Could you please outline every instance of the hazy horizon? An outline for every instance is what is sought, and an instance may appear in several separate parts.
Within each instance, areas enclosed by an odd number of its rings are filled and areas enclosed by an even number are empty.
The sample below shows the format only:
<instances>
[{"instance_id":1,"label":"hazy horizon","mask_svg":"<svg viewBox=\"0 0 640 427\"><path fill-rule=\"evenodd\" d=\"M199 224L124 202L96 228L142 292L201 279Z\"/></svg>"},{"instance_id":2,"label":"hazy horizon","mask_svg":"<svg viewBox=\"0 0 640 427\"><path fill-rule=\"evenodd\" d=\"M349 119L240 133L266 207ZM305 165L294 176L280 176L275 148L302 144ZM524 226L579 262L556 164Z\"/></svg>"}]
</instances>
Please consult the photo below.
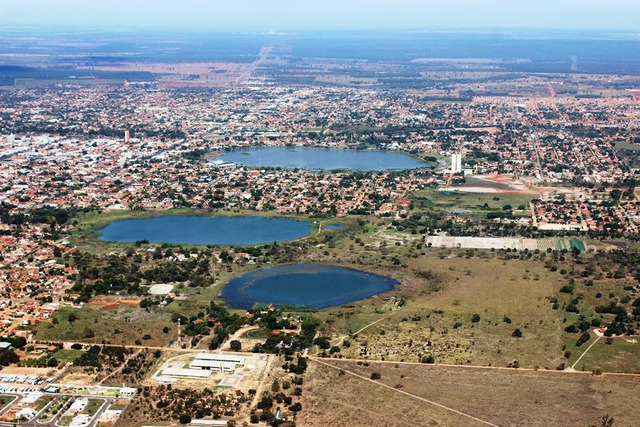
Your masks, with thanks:
<instances>
[{"instance_id":1,"label":"hazy horizon","mask_svg":"<svg viewBox=\"0 0 640 427\"><path fill-rule=\"evenodd\" d=\"M232 2L214 2L203 0L146 0L130 1L120 0L100 1L62 0L43 2L39 0L0 0L0 27L7 29L42 29L46 27L111 30L136 29L153 29L207 31L251 31L354 30L431 31L462 30L485 31L548 30L568 31L581 30L607 31L640 31L640 2L633 0L613 0L605 2L592 0L568 0L561 2L549 0L523 3L504 0L457 0L445 4L432 0L369 0L366 5L354 0L326 0L322 2L279 0L236 0Z\"/></svg>"}]
</instances>

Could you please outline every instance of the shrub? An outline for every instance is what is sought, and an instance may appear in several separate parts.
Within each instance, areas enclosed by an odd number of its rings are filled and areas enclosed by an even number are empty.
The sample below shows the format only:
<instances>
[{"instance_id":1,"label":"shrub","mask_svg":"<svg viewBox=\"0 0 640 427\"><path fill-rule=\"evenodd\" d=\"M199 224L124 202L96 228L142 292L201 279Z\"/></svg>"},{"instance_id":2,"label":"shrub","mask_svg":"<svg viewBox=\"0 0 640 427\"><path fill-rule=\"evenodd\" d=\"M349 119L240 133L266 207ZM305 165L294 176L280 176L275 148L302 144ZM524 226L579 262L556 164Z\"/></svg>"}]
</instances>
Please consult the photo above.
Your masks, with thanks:
<instances>
[{"instance_id":1,"label":"shrub","mask_svg":"<svg viewBox=\"0 0 640 427\"><path fill-rule=\"evenodd\" d=\"M591 337L589 333L588 332L584 332L579 338L577 342L576 341L576 346L578 347L590 340Z\"/></svg>"}]
</instances>

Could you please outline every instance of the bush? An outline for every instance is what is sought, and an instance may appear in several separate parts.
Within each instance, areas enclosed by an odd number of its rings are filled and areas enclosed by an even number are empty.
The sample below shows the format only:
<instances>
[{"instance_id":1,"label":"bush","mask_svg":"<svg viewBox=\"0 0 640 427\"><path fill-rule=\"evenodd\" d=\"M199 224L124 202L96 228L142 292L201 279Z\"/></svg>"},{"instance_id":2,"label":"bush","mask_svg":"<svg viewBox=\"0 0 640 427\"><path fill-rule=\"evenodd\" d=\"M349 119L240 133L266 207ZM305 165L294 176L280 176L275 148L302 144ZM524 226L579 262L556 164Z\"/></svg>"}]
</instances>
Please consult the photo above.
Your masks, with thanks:
<instances>
[{"instance_id":1,"label":"bush","mask_svg":"<svg viewBox=\"0 0 640 427\"><path fill-rule=\"evenodd\" d=\"M330 348L331 346L329 339L325 337L319 337L314 340L313 344L318 346L322 349L325 350Z\"/></svg>"},{"instance_id":2,"label":"bush","mask_svg":"<svg viewBox=\"0 0 640 427\"><path fill-rule=\"evenodd\" d=\"M519 338L521 338L523 335L521 330L517 328L513 331L512 336L512 337Z\"/></svg>"},{"instance_id":3,"label":"bush","mask_svg":"<svg viewBox=\"0 0 640 427\"><path fill-rule=\"evenodd\" d=\"M478 314L473 314L471 318L471 322L474 323L478 323L481 319L480 315Z\"/></svg>"},{"instance_id":4,"label":"bush","mask_svg":"<svg viewBox=\"0 0 640 427\"><path fill-rule=\"evenodd\" d=\"M577 333L578 331L578 327L574 324L573 324L564 328L564 331L570 333Z\"/></svg>"},{"instance_id":5,"label":"bush","mask_svg":"<svg viewBox=\"0 0 640 427\"><path fill-rule=\"evenodd\" d=\"M591 337L589 333L588 332L584 332L579 338L577 342L576 341L576 346L578 347L585 343L589 341Z\"/></svg>"},{"instance_id":6,"label":"bush","mask_svg":"<svg viewBox=\"0 0 640 427\"><path fill-rule=\"evenodd\" d=\"M372 372L371 375L371 379L374 380L379 380L381 377L380 373L376 372Z\"/></svg>"}]
</instances>

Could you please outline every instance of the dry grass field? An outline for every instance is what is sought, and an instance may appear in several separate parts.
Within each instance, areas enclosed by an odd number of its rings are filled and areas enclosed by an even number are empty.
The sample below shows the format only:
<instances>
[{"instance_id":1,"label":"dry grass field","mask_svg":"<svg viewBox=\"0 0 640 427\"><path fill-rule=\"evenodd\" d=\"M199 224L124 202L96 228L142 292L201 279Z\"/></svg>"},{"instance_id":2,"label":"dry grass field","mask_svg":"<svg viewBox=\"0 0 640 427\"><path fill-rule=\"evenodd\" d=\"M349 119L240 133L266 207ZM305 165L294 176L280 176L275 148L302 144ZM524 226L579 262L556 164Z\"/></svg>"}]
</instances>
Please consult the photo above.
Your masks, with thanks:
<instances>
[{"instance_id":1,"label":"dry grass field","mask_svg":"<svg viewBox=\"0 0 640 427\"><path fill-rule=\"evenodd\" d=\"M560 275L544 269L540 262L520 260L503 261L494 259L420 257L407 260L407 267L396 274L403 285L399 292L407 295L407 304L393 315L360 333L351 343L351 347L340 350L344 356L416 362L427 356L432 356L436 363L506 366L516 360L522 366L555 369L563 360L563 349L561 313L552 309L547 298L553 296L560 284ZM348 309L341 307L329 310L326 314L324 329L335 335L354 332L363 325L380 317L369 305ZM422 279L416 275L426 271L432 278ZM515 329L522 330L522 338L512 336ZM479 316L478 322L471 321L475 313Z\"/></svg>"},{"instance_id":2,"label":"dry grass field","mask_svg":"<svg viewBox=\"0 0 640 427\"><path fill-rule=\"evenodd\" d=\"M414 364L403 364L371 362L369 366L359 366L354 361L331 360L311 362L304 393L303 410L296 421L298 425L311 426L343 425L356 426L484 426L488 425L528 427L567 426L585 427L598 425L605 414L613 416L616 427L636 426L640 413L637 402L640 397L640 376L594 376L587 374L546 371L457 367ZM479 421L437 406L422 399L430 401L479 419ZM368 380L374 371L382 377L376 382ZM321 362L329 363L336 368L324 366Z\"/></svg>"},{"instance_id":3,"label":"dry grass field","mask_svg":"<svg viewBox=\"0 0 640 427\"><path fill-rule=\"evenodd\" d=\"M53 317L58 323L40 323L34 328L35 338L40 341L76 341L90 343L100 343L104 340L108 344L133 344L137 341L146 346L166 346L176 338L177 331L175 326L170 320L170 315L165 312L148 312L136 306L122 306L115 310L100 310L97 306L86 305L80 309L64 307L57 311ZM70 323L68 319L72 313L78 319ZM169 328L169 334L161 332L165 326Z\"/></svg>"}]
</instances>

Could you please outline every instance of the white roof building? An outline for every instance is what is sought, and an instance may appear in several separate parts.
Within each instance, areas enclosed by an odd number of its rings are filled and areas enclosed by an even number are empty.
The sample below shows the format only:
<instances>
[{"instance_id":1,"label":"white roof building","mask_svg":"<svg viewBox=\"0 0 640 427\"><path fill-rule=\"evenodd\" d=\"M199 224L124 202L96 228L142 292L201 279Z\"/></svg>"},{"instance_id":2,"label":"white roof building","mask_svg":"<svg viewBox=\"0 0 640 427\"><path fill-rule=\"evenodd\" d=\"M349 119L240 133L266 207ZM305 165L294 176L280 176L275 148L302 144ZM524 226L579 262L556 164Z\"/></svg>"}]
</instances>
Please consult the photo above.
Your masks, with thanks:
<instances>
[{"instance_id":1,"label":"white roof building","mask_svg":"<svg viewBox=\"0 0 640 427\"><path fill-rule=\"evenodd\" d=\"M72 405L70 406L69 411L74 412L80 412L84 410L88 404L88 398L79 398L74 401Z\"/></svg>"},{"instance_id":2,"label":"white roof building","mask_svg":"<svg viewBox=\"0 0 640 427\"><path fill-rule=\"evenodd\" d=\"M190 363L189 367L193 370L199 369L202 370L206 370L224 372L233 372L236 368L237 365L233 362L226 362L211 360L200 360L196 359Z\"/></svg>"},{"instance_id":3,"label":"white roof building","mask_svg":"<svg viewBox=\"0 0 640 427\"><path fill-rule=\"evenodd\" d=\"M162 371L162 375L170 377L179 377L202 378L208 378L211 374L211 370L196 369L174 368L167 368Z\"/></svg>"},{"instance_id":4,"label":"white roof building","mask_svg":"<svg viewBox=\"0 0 640 427\"><path fill-rule=\"evenodd\" d=\"M244 366L245 362L245 356L230 355L211 353L198 353L194 360L207 360L223 362L230 362L234 363L238 365Z\"/></svg>"},{"instance_id":5,"label":"white roof building","mask_svg":"<svg viewBox=\"0 0 640 427\"><path fill-rule=\"evenodd\" d=\"M33 408L29 407L24 407L26 408L22 408L16 415L16 418L21 419L32 419L36 414L37 413Z\"/></svg>"},{"instance_id":6,"label":"white roof building","mask_svg":"<svg viewBox=\"0 0 640 427\"><path fill-rule=\"evenodd\" d=\"M239 367L245 366L245 357L241 356L210 353L199 353L189 365L190 369L211 370L221 372L232 372Z\"/></svg>"},{"instance_id":7,"label":"white roof building","mask_svg":"<svg viewBox=\"0 0 640 427\"><path fill-rule=\"evenodd\" d=\"M80 427L85 426L89 424L92 418L90 415L86 414L81 414L76 416L72 419L72 420L69 425L69 427Z\"/></svg>"}]
</instances>

